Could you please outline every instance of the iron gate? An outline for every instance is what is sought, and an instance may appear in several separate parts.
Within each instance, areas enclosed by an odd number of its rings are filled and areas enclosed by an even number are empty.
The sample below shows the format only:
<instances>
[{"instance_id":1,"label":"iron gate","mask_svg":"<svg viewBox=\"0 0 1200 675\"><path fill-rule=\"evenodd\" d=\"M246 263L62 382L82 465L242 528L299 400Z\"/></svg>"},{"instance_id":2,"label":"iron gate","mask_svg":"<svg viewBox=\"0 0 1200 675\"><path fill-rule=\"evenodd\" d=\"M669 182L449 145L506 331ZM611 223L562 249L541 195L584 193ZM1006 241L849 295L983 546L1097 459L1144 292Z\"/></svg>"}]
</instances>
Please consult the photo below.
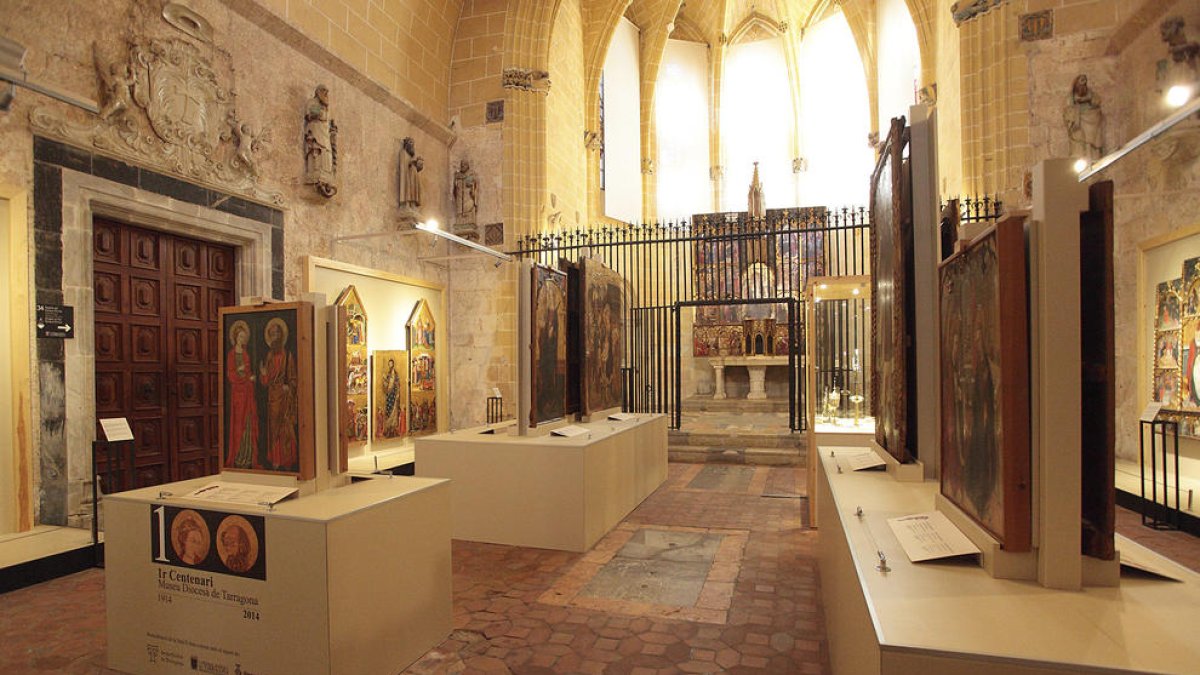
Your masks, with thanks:
<instances>
[{"instance_id":1,"label":"iron gate","mask_svg":"<svg viewBox=\"0 0 1200 675\"><path fill-rule=\"evenodd\" d=\"M623 407L625 411L669 414L673 428L680 428L682 402L691 392L684 391L684 375L693 358L707 355L709 337L698 338L694 329L690 353L682 343L682 326L689 308L696 314L691 318L705 336L720 334L722 327L737 326L738 307L769 304L786 310L786 319L776 330L786 330L787 338L778 340L789 359L789 407L792 430L805 429L805 369L800 367L806 337L804 291L806 281L813 277L869 274L869 227L866 210L810 208L797 210L769 210L765 219L749 219L744 212L697 215L691 223L608 224L519 237L514 256L557 269L562 261L577 263L582 256L598 259L625 279L626 297L623 326ZM844 311L828 311L832 303L823 308L820 354L834 353L834 357L818 358L818 377L833 380L828 370L849 362L853 349L864 354L869 336L863 329L862 301L845 301Z\"/></svg>"}]
</instances>

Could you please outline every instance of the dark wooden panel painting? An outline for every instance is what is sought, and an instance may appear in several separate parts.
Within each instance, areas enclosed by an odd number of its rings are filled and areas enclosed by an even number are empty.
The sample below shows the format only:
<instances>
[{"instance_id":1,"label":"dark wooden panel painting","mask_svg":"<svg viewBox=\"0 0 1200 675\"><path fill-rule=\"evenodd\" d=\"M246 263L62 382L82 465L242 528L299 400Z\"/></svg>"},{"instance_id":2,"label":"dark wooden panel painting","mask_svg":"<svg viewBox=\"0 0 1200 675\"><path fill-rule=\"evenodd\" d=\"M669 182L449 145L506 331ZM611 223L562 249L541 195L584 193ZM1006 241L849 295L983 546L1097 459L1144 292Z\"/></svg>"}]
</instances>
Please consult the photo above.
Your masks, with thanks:
<instances>
[{"instance_id":1,"label":"dark wooden panel painting","mask_svg":"<svg viewBox=\"0 0 1200 675\"><path fill-rule=\"evenodd\" d=\"M916 437L914 388L915 384L912 293L913 245L910 180L904 149L908 142L905 120L901 117L893 120L872 179L870 201L871 223L872 303L872 406L876 421L876 442L899 461L906 462L916 457L916 448L909 440Z\"/></svg>"},{"instance_id":2,"label":"dark wooden panel painting","mask_svg":"<svg viewBox=\"0 0 1200 675\"><path fill-rule=\"evenodd\" d=\"M941 264L939 271L941 382L941 493L998 539L1006 551L1029 551L1031 540L1030 402L1025 247L1022 217L1011 217L998 224Z\"/></svg>"},{"instance_id":3,"label":"dark wooden panel painting","mask_svg":"<svg viewBox=\"0 0 1200 675\"><path fill-rule=\"evenodd\" d=\"M623 319L624 315L623 284L621 277L598 260L583 258L582 263L583 326L582 411L585 415L623 405L621 380Z\"/></svg>"},{"instance_id":4,"label":"dark wooden panel painting","mask_svg":"<svg viewBox=\"0 0 1200 675\"><path fill-rule=\"evenodd\" d=\"M1115 414L1116 408L1113 250L1113 182L1105 181L1089 186L1089 210L1081 215L1080 243L1081 247L1081 340L1082 380L1081 403L1081 464L1082 554L1111 561L1115 554Z\"/></svg>"},{"instance_id":5,"label":"dark wooden panel painting","mask_svg":"<svg viewBox=\"0 0 1200 675\"><path fill-rule=\"evenodd\" d=\"M535 265L532 269L531 339L532 393L531 425L564 417L566 400L566 381L567 275L559 271Z\"/></svg>"}]
</instances>

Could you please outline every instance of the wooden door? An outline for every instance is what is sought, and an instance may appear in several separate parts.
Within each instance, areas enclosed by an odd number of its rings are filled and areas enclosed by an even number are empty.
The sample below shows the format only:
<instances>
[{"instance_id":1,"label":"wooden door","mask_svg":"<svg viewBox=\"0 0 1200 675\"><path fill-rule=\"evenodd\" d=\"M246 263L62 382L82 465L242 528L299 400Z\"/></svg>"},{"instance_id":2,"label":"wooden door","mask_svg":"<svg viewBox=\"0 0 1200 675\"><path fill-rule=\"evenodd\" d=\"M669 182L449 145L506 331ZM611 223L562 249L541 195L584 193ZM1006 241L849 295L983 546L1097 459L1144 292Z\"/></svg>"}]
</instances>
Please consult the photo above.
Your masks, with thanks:
<instances>
[{"instance_id":1,"label":"wooden door","mask_svg":"<svg viewBox=\"0 0 1200 675\"><path fill-rule=\"evenodd\" d=\"M132 471L120 482L124 488L143 487L217 473L220 467L218 455L218 393L219 307L233 304L235 297L235 257L234 248L97 218L94 222L95 393L97 418L127 417L135 436ZM103 472L108 458L98 458Z\"/></svg>"}]
</instances>

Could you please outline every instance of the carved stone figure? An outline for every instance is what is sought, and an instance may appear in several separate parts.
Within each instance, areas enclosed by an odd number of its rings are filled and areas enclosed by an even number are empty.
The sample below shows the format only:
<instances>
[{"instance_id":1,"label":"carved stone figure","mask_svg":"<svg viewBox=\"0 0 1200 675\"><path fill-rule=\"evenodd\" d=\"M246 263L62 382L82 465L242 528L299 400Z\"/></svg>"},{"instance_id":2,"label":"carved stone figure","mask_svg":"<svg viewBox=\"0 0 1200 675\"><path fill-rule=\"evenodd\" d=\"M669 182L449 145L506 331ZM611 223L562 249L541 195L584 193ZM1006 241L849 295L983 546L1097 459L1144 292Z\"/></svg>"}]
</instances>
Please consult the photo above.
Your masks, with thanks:
<instances>
[{"instance_id":1,"label":"carved stone figure","mask_svg":"<svg viewBox=\"0 0 1200 675\"><path fill-rule=\"evenodd\" d=\"M761 219L765 218L765 199L761 182L759 177L758 162L754 162L753 176L748 193L748 217L752 219Z\"/></svg>"},{"instance_id":2,"label":"carved stone figure","mask_svg":"<svg viewBox=\"0 0 1200 675\"><path fill-rule=\"evenodd\" d=\"M459 169L454 176L453 194L455 205L455 224L472 224L476 223L477 211L478 183L476 174L470 167L469 161L465 158L460 161Z\"/></svg>"},{"instance_id":3,"label":"carved stone figure","mask_svg":"<svg viewBox=\"0 0 1200 675\"><path fill-rule=\"evenodd\" d=\"M318 192L327 199L337 193L336 174L336 125L330 114L329 103L329 89L324 85L318 85L306 106L304 143L305 153L305 184L315 185Z\"/></svg>"},{"instance_id":4,"label":"carved stone figure","mask_svg":"<svg viewBox=\"0 0 1200 675\"><path fill-rule=\"evenodd\" d=\"M1200 66L1200 42L1188 40L1185 29L1185 23L1182 17L1170 17L1160 25L1160 31L1162 38L1168 45L1169 53L1174 63L1187 65L1194 73Z\"/></svg>"},{"instance_id":5,"label":"carved stone figure","mask_svg":"<svg viewBox=\"0 0 1200 675\"><path fill-rule=\"evenodd\" d=\"M256 132L250 124L238 119L237 115L231 111L230 116L230 136L234 142L236 148L235 153L236 161L252 175L257 175L258 168L255 156L265 145L271 142L272 136L270 129L262 129Z\"/></svg>"},{"instance_id":6,"label":"carved stone figure","mask_svg":"<svg viewBox=\"0 0 1200 675\"><path fill-rule=\"evenodd\" d=\"M115 62L106 66L101 60L95 45L93 43L93 54L96 70L101 80L102 96L102 106L99 112L100 119L106 121L115 114L122 113L132 107L131 89L135 81L131 71L130 63L124 62Z\"/></svg>"},{"instance_id":7,"label":"carved stone figure","mask_svg":"<svg viewBox=\"0 0 1200 675\"><path fill-rule=\"evenodd\" d=\"M400 159L400 206L414 208L422 206L422 188L420 172L424 169L424 162L423 157L415 153L415 141L410 137L405 137L402 142L403 148Z\"/></svg>"},{"instance_id":8,"label":"carved stone figure","mask_svg":"<svg viewBox=\"0 0 1200 675\"><path fill-rule=\"evenodd\" d=\"M1069 139L1071 156L1091 160L1096 160L1103 156L1103 117L1100 98L1089 86L1087 76L1082 74L1075 78L1067 103L1063 111L1063 118Z\"/></svg>"}]
</instances>

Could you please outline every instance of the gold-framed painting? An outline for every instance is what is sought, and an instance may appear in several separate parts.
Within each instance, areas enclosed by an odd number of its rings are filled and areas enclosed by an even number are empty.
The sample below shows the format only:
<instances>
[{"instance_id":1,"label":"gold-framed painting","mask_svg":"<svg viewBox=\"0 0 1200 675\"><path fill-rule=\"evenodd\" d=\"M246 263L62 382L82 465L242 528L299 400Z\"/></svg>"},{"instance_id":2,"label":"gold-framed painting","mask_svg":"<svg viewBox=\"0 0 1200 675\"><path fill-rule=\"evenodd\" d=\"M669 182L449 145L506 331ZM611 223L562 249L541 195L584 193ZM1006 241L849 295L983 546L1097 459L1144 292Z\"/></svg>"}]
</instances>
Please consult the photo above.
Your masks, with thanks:
<instances>
[{"instance_id":1,"label":"gold-framed painting","mask_svg":"<svg viewBox=\"0 0 1200 675\"><path fill-rule=\"evenodd\" d=\"M339 453L338 458L338 468L342 473L348 469L348 450L350 446L367 442L370 437L368 329L368 317L362 300L355 286L351 285L345 288L335 301L337 320L338 390Z\"/></svg>"},{"instance_id":2,"label":"gold-framed painting","mask_svg":"<svg viewBox=\"0 0 1200 675\"><path fill-rule=\"evenodd\" d=\"M1030 390L1024 230L1022 217L1011 217L997 224L939 265L941 385L941 493L991 534L1010 552L1028 551L1031 546L1031 465Z\"/></svg>"},{"instance_id":3,"label":"gold-framed painting","mask_svg":"<svg viewBox=\"0 0 1200 675\"><path fill-rule=\"evenodd\" d=\"M425 435L436 432L438 427L436 370L437 366L436 335L436 324L428 303L422 298L415 306L406 325L409 363L409 434L413 436Z\"/></svg>"},{"instance_id":4,"label":"gold-framed painting","mask_svg":"<svg viewBox=\"0 0 1200 675\"><path fill-rule=\"evenodd\" d=\"M564 418L566 403L567 340L567 273L534 264L531 273L531 307L532 337L531 352L531 398L530 425L536 427L538 423Z\"/></svg>"},{"instance_id":5,"label":"gold-framed painting","mask_svg":"<svg viewBox=\"0 0 1200 675\"><path fill-rule=\"evenodd\" d=\"M387 440L401 438L407 434L409 385L408 378L408 352L404 350L377 350L372 354L373 392L372 400L373 416L373 437L377 440Z\"/></svg>"},{"instance_id":6,"label":"gold-framed painting","mask_svg":"<svg viewBox=\"0 0 1200 675\"><path fill-rule=\"evenodd\" d=\"M222 348L218 351L223 384L218 388L220 415L219 436L223 471L294 475L303 481L315 477L313 306L305 301L254 306L224 307L219 309Z\"/></svg>"},{"instance_id":7,"label":"gold-framed painting","mask_svg":"<svg viewBox=\"0 0 1200 675\"><path fill-rule=\"evenodd\" d=\"M582 258L583 332L582 394L581 407L584 415L622 406L622 378L624 307L623 280L617 273L596 259Z\"/></svg>"}]
</instances>

